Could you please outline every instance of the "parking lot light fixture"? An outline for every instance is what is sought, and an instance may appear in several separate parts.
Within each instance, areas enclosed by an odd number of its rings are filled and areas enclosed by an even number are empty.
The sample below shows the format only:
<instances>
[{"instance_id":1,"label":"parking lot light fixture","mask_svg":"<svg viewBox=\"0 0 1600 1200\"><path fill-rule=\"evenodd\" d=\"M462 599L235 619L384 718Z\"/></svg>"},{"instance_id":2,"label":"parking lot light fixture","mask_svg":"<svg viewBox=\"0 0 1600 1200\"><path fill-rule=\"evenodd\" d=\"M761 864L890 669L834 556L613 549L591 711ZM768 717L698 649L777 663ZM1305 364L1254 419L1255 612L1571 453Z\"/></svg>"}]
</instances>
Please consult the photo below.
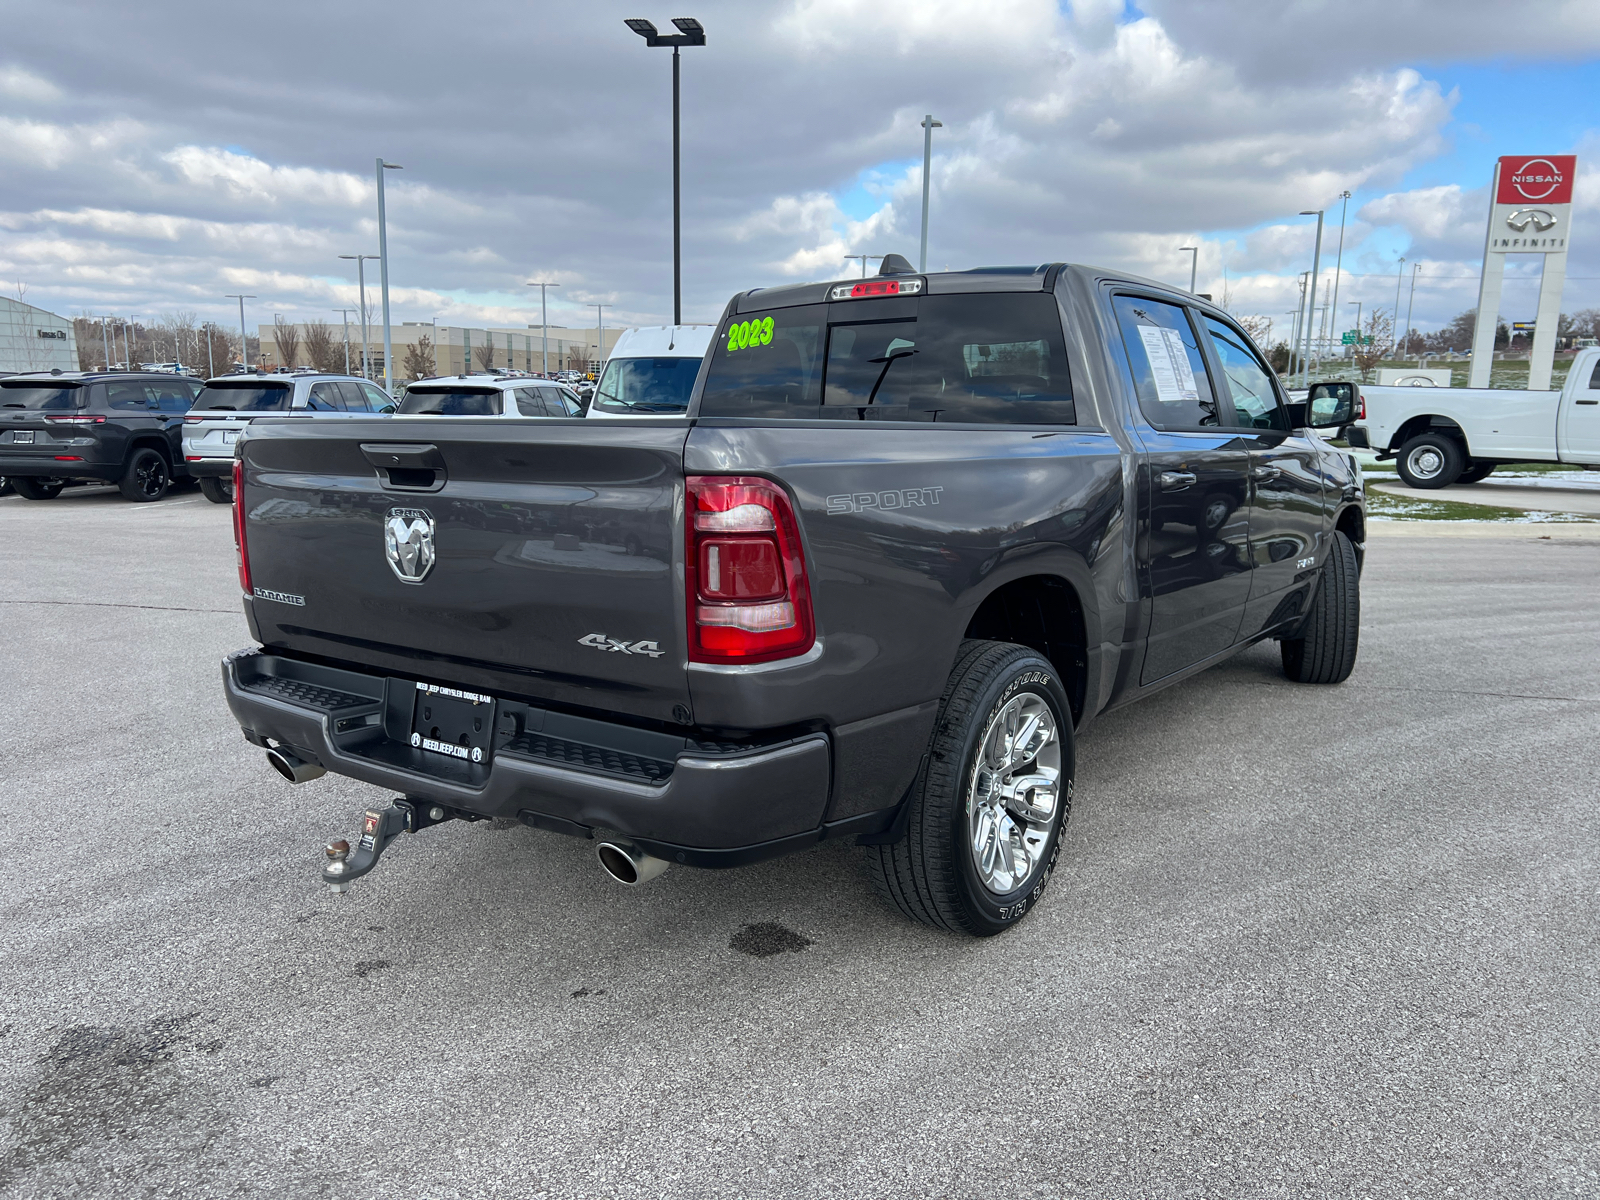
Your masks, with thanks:
<instances>
[{"instance_id":1,"label":"parking lot light fixture","mask_svg":"<svg viewBox=\"0 0 1600 1200\"><path fill-rule=\"evenodd\" d=\"M384 383L386 391L393 391L392 350L386 240L386 224L384 194L384 171L404 169L399 165L387 162L378 156L376 171L379 247L384 356Z\"/></svg>"},{"instance_id":2,"label":"parking lot light fixture","mask_svg":"<svg viewBox=\"0 0 1600 1200\"><path fill-rule=\"evenodd\" d=\"M704 26L695 18L673 18L673 25L680 31L675 35L662 35L649 20L635 18L624 21L628 28L643 38L649 47L670 47L672 51L672 123L673 203L674 325L681 325L681 233L679 55L680 47L706 45Z\"/></svg>"},{"instance_id":3,"label":"parking lot light fixture","mask_svg":"<svg viewBox=\"0 0 1600 1200\"><path fill-rule=\"evenodd\" d=\"M1309 358L1312 345L1313 327L1316 309L1316 294L1320 261L1320 251L1324 219L1324 210L1302 210L1299 215L1315 215L1317 219L1313 264L1310 276L1307 317L1302 331L1306 349L1306 353L1302 360L1302 376L1305 386L1310 387L1310 371Z\"/></svg>"},{"instance_id":4,"label":"parking lot light fixture","mask_svg":"<svg viewBox=\"0 0 1600 1200\"><path fill-rule=\"evenodd\" d=\"M1191 278L1189 290L1191 294L1194 294L1196 286L1198 247L1188 246L1179 248L1181 252L1191 252Z\"/></svg>"},{"instance_id":5,"label":"parking lot light fixture","mask_svg":"<svg viewBox=\"0 0 1600 1200\"><path fill-rule=\"evenodd\" d=\"M1342 250L1345 230L1348 201L1353 196L1349 190L1345 190L1338 194L1342 202L1341 207L1341 222L1332 298L1334 316L1332 319L1337 323L1337 312L1338 296L1342 272Z\"/></svg>"},{"instance_id":6,"label":"parking lot light fixture","mask_svg":"<svg viewBox=\"0 0 1600 1200\"><path fill-rule=\"evenodd\" d=\"M379 257L375 255L356 255L338 255L341 260L355 260L358 264L358 278L359 300L363 339L361 361L363 378L371 379L369 360L369 331L368 310L365 298L364 281L364 262Z\"/></svg>"},{"instance_id":7,"label":"parking lot light fixture","mask_svg":"<svg viewBox=\"0 0 1600 1200\"><path fill-rule=\"evenodd\" d=\"M560 283L538 281L529 283L525 286L538 286L541 290L541 308L542 336L541 369L544 376L548 379L548 332L547 291L548 287L559 287Z\"/></svg>"},{"instance_id":8,"label":"parking lot light fixture","mask_svg":"<svg viewBox=\"0 0 1600 1200\"><path fill-rule=\"evenodd\" d=\"M603 308L614 306L610 304L590 304L597 308L597 361L603 366L605 358L603 340Z\"/></svg>"},{"instance_id":9,"label":"parking lot light fixture","mask_svg":"<svg viewBox=\"0 0 1600 1200\"><path fill-rule=\"evenodd\" d=\"M942 122L936 120L928 113L920 124L924 131L924 159L922 177L922 210L919 264L918 271L926 273L926 263L929 219L931 159L931 141L933 129L942 127Z\"/></svg>"},{"instance_id":10,"label":"parking lot light fixture","mask_svg":"<svg viewBox=\"0 0 1600 1200\"><path fill-rule=\"evenodd\" d=\"M343 326L345 374L350 376L350 350L348 314L351 310L344 308L331 310L340 312L342 316Z\"/></svg>"},{"instance_id":11,"label":"parking lot light fixture","mask_svg":"<svg viewBox=\"0 0 1600 1200\"><path fill-rule=\"evenodd\" d=\"M879 255L856 254L858 255L844 255L845 260L861 260L861 274L862 278L866 278L868 260L880 260L885 256Z\"/></svg>"},{"instance_id":12,"label":"parking lot light fixture","mask_svg":"<svg viewBox=\"0 0 1600 1200\"><path fill-rule=\"evenodd\" d=\"M226 298L236 298L239 302L241 333L241 366L248 372L250 365L248 351L248 336L245 324L244 305L244 300L257 297L253 295L226 294Z\"/></svg>"}]
</instances>

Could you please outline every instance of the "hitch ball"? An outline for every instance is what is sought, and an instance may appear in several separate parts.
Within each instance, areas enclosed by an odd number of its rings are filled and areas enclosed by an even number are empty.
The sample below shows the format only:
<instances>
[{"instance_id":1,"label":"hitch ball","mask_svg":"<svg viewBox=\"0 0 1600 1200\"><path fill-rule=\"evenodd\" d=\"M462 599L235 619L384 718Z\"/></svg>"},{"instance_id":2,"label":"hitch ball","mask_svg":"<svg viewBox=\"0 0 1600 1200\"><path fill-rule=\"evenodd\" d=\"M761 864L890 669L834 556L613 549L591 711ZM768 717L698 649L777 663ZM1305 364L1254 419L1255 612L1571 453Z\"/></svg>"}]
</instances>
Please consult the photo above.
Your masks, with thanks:
<instances>
[{"instance_id":1,"label":"hitch ball","mask_svg":"<svg viewBox=\"0 0 1600 1200\"><path fill-rule=\"evenodd\" d=\"M324 871L324 878L342 876L347 868L347 862L350 852L350 844L345 840L341 839L332 842L326 846L325 852L329 862ZM330 887L333 892L340 893L347 892L349 885L347 881L335 878L330 880Z\"/></svg>"}]
</instances>

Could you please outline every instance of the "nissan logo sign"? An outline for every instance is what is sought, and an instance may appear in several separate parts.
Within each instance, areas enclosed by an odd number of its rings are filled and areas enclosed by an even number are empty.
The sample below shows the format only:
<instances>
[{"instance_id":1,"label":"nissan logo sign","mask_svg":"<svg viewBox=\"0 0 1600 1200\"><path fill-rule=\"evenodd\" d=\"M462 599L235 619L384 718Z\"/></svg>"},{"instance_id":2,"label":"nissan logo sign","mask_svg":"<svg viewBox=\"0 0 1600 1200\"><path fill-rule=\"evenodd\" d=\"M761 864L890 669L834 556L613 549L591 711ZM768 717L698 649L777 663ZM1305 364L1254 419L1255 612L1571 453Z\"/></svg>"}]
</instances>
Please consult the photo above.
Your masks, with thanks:
<instances>
[{"instance_id":1,"label":"nissan logo sign","mask_svg":"<svg viewBox=\"0 0 1600 1200\"><path fill-rule=\"evenodd\" d=\"M1542 200L1548 197L1560 187L1565 178L1549 159L1538 158L1527 161L1523 166L1512 173L1510 182L1519 194L1529 200Z\"/></svg>"}]
</instances>

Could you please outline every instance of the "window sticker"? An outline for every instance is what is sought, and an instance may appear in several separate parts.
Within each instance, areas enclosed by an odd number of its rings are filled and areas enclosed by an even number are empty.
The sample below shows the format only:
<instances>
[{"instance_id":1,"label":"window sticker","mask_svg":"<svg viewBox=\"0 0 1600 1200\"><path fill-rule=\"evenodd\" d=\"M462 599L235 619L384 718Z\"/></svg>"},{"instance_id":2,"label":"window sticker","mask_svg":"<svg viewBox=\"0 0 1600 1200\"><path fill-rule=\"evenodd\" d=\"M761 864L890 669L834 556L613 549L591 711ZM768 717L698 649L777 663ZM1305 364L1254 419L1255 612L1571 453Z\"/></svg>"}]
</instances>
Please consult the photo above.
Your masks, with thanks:
<instances>
[{"instance_id":1,"label":"window sticker","mask_svg":"<svg viewBox=\"0 0 1600 1200\"><path fill-rule=\"evenodd\" d=\"M1140 324L1138 331L1145 348L1160 402L1164 404L1197 403L1199 399L1195 377L1180 333L1173 329Z\"/></svg>"},{"instance_id":2,"label":"window sticker","mask_svg":"<svg viewBox=\"0 0 1600 1200\"><path fill-rule=\"evenodd\" d=\"M729 327L725 349L730 353L743 349L769 345L774 338L774 321L771 316L735 323Z\"/></svg>"}]
</instances>

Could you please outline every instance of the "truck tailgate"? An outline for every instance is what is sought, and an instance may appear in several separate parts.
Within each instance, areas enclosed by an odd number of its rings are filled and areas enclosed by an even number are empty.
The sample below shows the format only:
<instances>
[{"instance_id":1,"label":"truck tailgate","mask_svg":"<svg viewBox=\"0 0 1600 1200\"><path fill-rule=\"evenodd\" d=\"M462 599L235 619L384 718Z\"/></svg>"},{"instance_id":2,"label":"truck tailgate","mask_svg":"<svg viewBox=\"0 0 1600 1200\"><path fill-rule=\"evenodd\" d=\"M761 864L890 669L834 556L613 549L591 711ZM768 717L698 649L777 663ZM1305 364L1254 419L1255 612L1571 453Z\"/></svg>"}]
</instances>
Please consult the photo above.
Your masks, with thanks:
<instances>
[{"instance_id":1,"label":"truck tailgate","mask_svg":"<svg viewBox=\"0 0 1600 1200\"><path fill-rule=\"evenodd\" d=\"M446 419L327 422L258 419L242 444L245 525L258 634L265 645L378 668L392 674L672 722L687 717L680 535L684 425L517 422Z\"/></svg>"}]
</instances>

